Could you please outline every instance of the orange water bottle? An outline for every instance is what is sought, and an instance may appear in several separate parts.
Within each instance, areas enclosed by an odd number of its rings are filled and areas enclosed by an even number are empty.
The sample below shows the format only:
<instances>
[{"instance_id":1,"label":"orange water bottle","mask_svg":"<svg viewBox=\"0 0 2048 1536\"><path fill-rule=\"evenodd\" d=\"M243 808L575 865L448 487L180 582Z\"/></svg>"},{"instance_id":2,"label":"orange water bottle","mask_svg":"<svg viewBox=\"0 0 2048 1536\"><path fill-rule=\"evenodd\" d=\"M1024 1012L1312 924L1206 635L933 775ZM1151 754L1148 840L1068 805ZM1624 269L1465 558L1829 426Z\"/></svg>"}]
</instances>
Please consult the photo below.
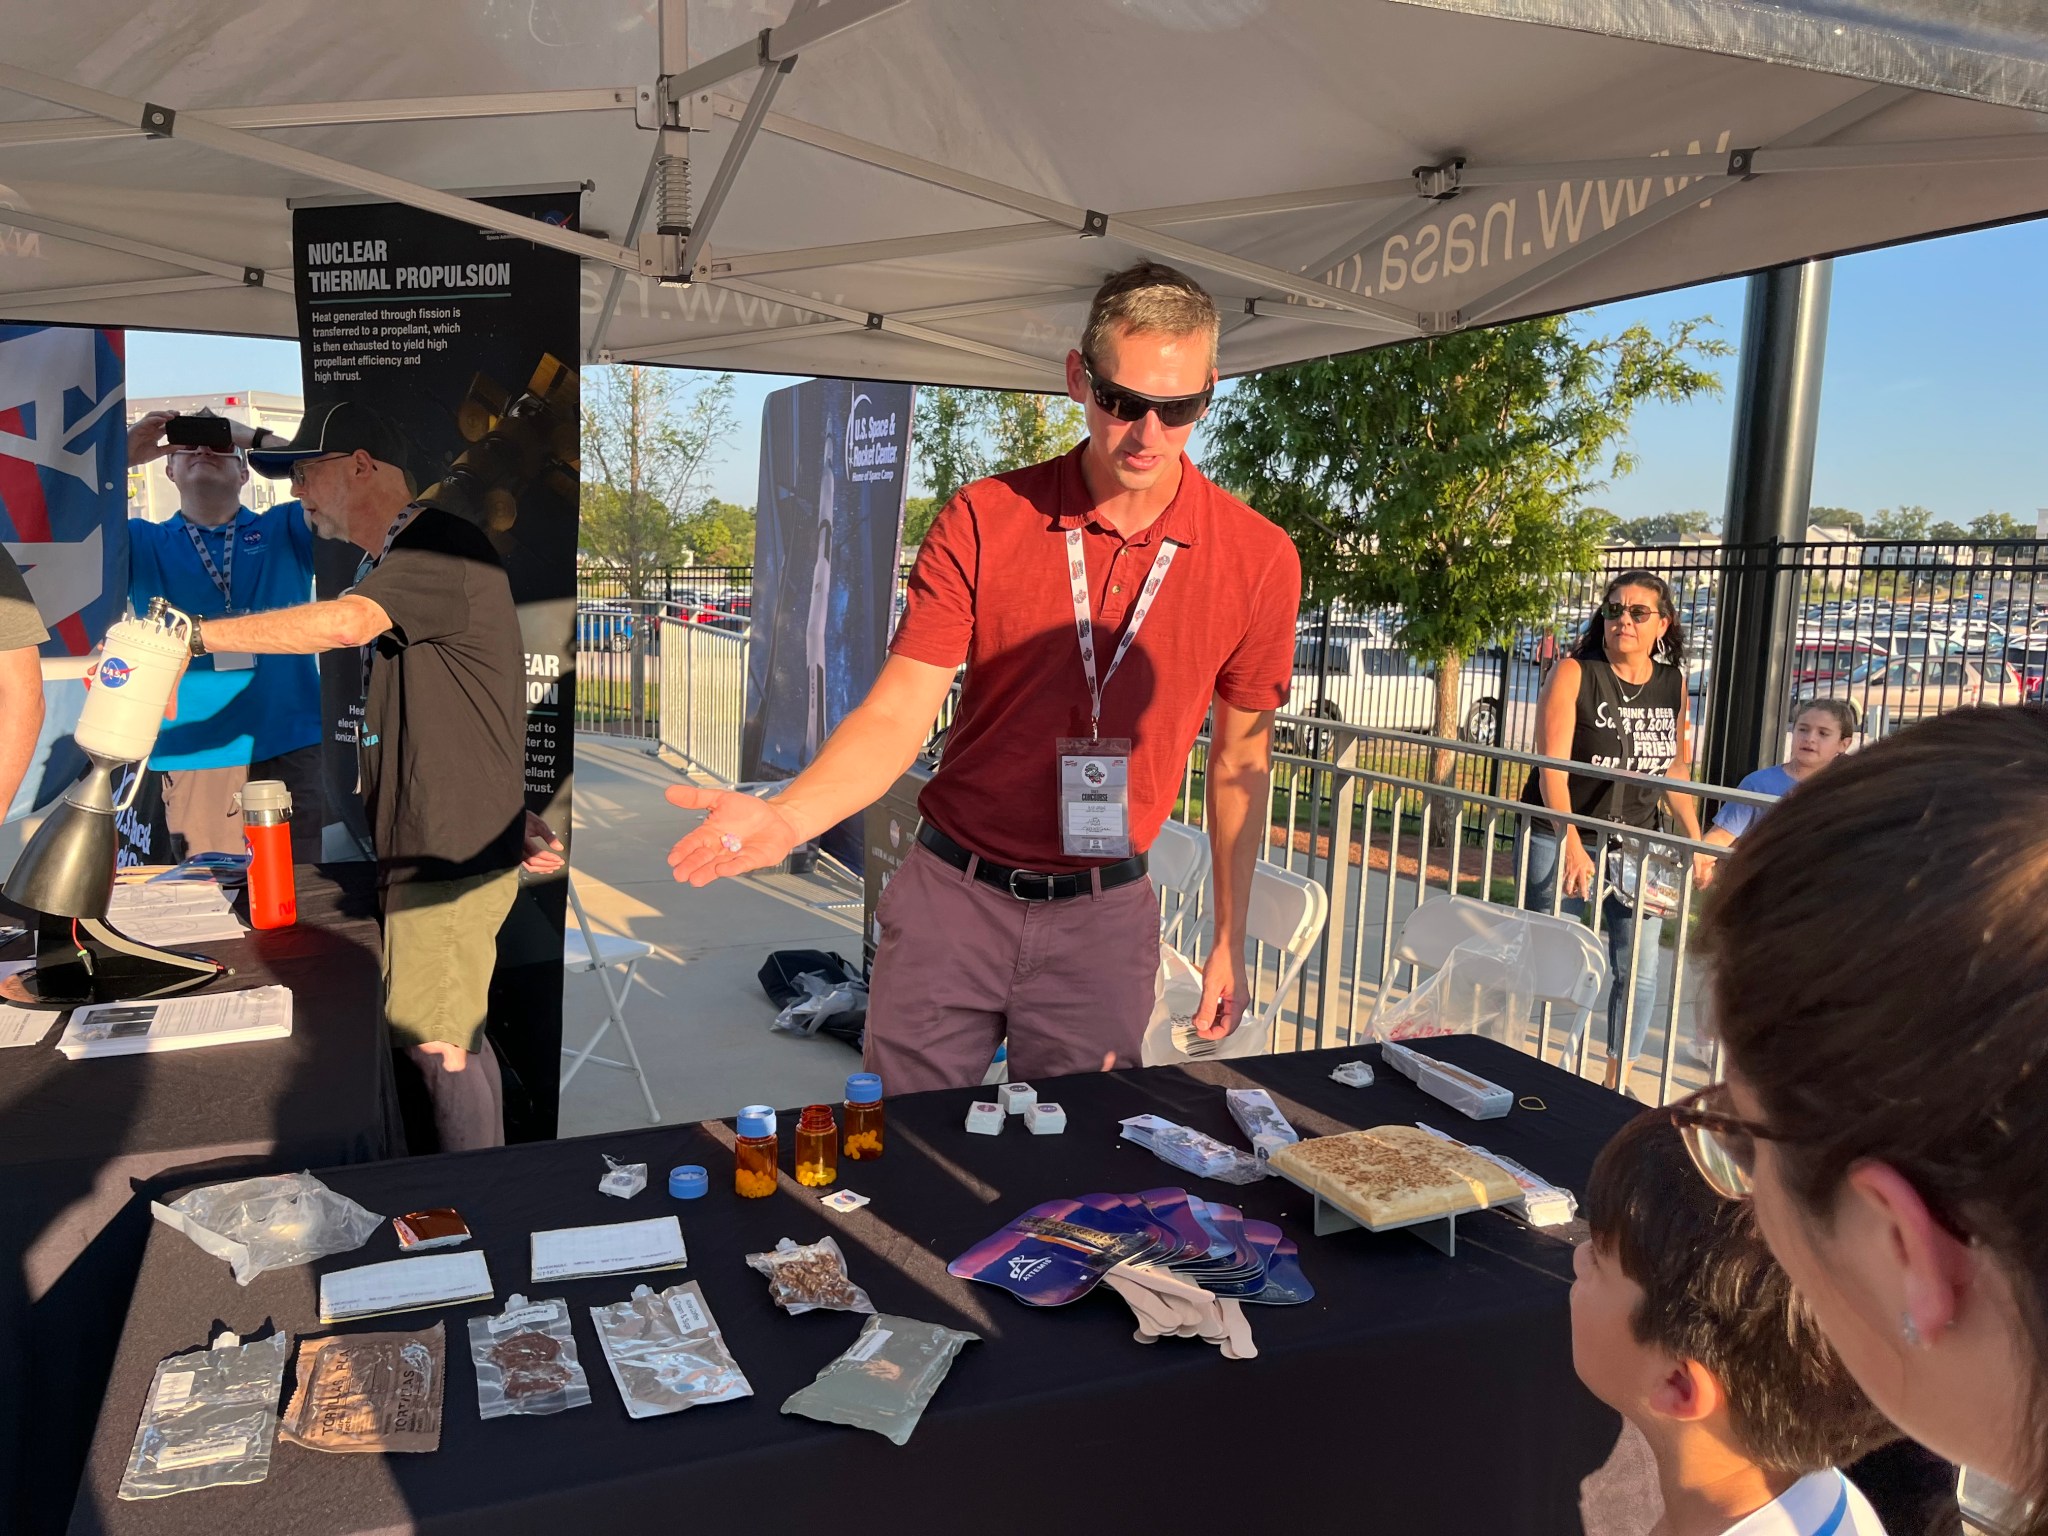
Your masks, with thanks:
<instances>
[{"instance_id":1,"label":"orange water bottle","mask_svg":"<svg viewBox=\"0 0 2048 1536\"><path fill-rule=\"evenodd\" d=\"M290 831L292 808L290 793L281 781L265 780L248 782L240 793L240 805L250 862L247 887L250 921L256 929L276 929L296 924L295 886Z\"/></svg>"}]
</instances>

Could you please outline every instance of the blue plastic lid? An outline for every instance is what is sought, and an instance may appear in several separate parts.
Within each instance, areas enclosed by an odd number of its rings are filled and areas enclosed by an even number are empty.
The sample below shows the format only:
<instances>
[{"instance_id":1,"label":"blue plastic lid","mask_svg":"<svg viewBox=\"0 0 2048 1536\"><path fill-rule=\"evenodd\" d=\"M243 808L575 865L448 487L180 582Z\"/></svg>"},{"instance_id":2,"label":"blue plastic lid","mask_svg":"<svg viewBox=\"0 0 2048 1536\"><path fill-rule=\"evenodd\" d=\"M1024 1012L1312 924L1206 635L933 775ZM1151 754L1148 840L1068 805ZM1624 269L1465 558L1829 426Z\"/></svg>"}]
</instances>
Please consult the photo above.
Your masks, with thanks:
<instances>
[{"instance_id":1,"label":"blue plastic lid","mask_svg":"<svg viewBox=\"0 0 2048 1536\"><path fill-rule=\"evenodd\" d=\"M668 1189L672 1197L685 1200L703 1197L708 1191L709 1183L707 1170L702 1165L684 1165L671 1169L668 1180Z\"/></svg>"},{"instance_id":2,"label":"blue plastic lid","mask_svg":"<svg viewBox=\"0 0 2048 1536\"><path fill-rule=\"evenodd\" d=\"M848 1103L865 1104L880 1102L883 1096L882 1078L877 1074L864 1072L850 1075L846 1084L846 1099Z\"/></svg>"},{"instance_id":3,"label":"blue plastic lid","mask_svg":"<svg viewBox=\"0 0 2048 1536\"><path fill-rule=\"evenodd\" d=\"M775 1110L769 1105L752 1105L742 1108L738 1118L737 1127L738 1135L746 1137L774 1137L777 1130Z\"/></svg>"}]
</instances>

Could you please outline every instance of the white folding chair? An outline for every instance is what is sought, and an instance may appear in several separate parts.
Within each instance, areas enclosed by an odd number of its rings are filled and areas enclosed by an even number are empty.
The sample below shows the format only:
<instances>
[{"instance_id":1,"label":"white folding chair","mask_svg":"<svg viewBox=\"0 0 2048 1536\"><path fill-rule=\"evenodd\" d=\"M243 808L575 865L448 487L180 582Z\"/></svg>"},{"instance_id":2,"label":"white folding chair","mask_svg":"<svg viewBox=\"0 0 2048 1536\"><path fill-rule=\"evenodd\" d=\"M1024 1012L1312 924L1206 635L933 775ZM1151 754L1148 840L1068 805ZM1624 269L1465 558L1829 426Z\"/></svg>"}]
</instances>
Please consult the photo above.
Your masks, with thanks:
<instances>
[{"instance_id":1,"label":"white folding chair","mask_svg":"<svg viewBox=\"0 0 2048 1536\"><path fill-rule=\"evenodd\" d=\"M1213 861L1208 837L1199 829L1171 819L1163 823L1148 852L1149 870L1160 901L1162 943L1178 948L1185 940Z\"/></svg>"},{"instance_id":2,"label":"white folding chair","mask_svg":"<svg viewBox=\"0 0 2048 1536\"><path fill-rule=\"evenodd\" d=\"M561 1077L560 1086L564 1091L586 1062L633 1072L638 1079L652 1122L659 1123L661 1118L624 1017L624 1006L640 962L654 952L650 944L595 929L588 918L571 879L567 892L576 924L564 934L564 972L571 975L596 974L609 1002L606 1016L580 1051L564 1046L561 1054L573 1058ZM625 1062L592 1054L607 1032L616 1027L630 1059ZM615 971L621 978L615 990L612 977Z\"/></svg>"},{"instance_id":3,"label":"white folding chair","mask_svg":"<svg viewBox=\"0 0 2048 1536\"><path fill-rule=\"evenodd\" d=\"M1321 885L1306 877L1261 859L1255 866L1246 922L1247 937L1280 952L1268 1002L1256 1015L1247 1015L1229 1036L1191 1057L1174 1043L1175 1014L1185 1019L1199 1004L1202 977L1193 964L1174 950L1163 951L1169 967L1164 984L1168 1007L1157 1011L1143 1041L1141 1059L1144 1065L1180 1064L1192 1060L1229 1059L1270 1053L1275 1026L1289 993L1328 921L1328 894Z\"/></svg>"},{"instance_id":4,"label":"white folding chair","mask_svg":"<svg viewBox=\"0 0 2048 1536\"><path fill-rule=\"evenodd\" d=\"M1575 919L1489 904L1469 897L1445 894L1430 898L1414 909L1403 923L1392 953L1392 963L1412 965L1411 988L1420 982L1422 972L1440 970L1456 946L1472 938L1494 935L1509 923L1526 922L1531 940L1523 958L1535 969L1535 1001L1570 1008L1576 1017L1566 1036L1567 1050L1584 1030L1608 978L1608 962L1600 938ZM1364 1033L1370 1038L1389 999L1392 976L1383 979Z\"/></svg>"}]
</instances>

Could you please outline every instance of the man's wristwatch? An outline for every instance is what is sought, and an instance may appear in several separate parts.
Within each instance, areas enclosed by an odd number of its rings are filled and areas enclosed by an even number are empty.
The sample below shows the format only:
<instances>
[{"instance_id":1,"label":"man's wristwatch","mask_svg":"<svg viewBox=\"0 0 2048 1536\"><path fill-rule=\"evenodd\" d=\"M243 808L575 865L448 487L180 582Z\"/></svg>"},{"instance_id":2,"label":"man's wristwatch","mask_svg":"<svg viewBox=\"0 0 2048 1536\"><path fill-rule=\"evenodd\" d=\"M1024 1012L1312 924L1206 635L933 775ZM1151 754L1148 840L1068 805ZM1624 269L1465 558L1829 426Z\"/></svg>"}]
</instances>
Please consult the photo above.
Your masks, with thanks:
<instances>
[{"instance_id":1,"label":"man's wristwatch","mask_svg":"<svg viewBox=\"0 0 2048 1536\"><path fill-rule=\"evenodd\" d=\"M207 653L203 636L202 621L196 617L190 619L189 656L196 659Z\"/></svg>"}]
</instances>

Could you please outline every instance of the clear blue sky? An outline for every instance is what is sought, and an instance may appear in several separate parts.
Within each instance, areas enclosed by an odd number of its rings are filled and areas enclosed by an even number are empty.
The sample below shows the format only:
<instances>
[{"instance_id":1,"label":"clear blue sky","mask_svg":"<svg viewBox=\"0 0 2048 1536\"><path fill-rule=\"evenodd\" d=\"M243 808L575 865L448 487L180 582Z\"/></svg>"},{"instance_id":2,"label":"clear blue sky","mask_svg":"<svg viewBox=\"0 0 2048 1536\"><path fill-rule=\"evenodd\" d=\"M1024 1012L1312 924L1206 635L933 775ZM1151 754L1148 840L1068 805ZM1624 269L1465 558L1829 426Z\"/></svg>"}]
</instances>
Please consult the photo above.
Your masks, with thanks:
<instances>
[{"instance_id":1,"label":"clear blue sky","mask_svg":"<svg viewBox=\"0 0 2048 1536\"><path fill-rule=\"evenodd\" d=\"M1836 267L1813 494L1815 503L1865 512L1915 503L1958 523L1995 509L2032 524L2036 507L2048 507L2048 365L2048 222L2035 222L1845 258ZM1723 398L1641 411L1630 444L1642 466L1598 499L1623 518L1700 508L1718 517L1724 502L1733 407ZM130 393L142 396L252 389L299 393L298 347L292 343L137 332L129 336ZM1658 329L1684 317L1711 316L1731 345L1740 339L1744 287L1739 281L1698 287L1590 310L1581 324L1608 333L1640 320ZM736 396L740 427L714 477L715 494L746 505L754 503L761 400L788 377L739 375ZM1723 374L1732 392L1736 359L1730 357Z\"/></svg>"}]
</instances>

